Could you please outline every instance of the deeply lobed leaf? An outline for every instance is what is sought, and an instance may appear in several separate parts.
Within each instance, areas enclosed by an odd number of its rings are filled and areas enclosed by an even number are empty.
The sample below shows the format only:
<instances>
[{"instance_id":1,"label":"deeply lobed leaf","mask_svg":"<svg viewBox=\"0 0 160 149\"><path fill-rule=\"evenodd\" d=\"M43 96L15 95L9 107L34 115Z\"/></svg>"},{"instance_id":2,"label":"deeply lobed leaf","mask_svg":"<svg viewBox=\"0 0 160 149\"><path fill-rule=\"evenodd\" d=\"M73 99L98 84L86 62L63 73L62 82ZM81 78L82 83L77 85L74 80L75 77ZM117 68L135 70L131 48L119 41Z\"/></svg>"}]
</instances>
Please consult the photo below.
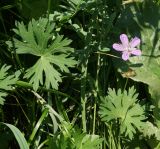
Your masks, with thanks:
<instances>
[{"instance_id":1,"label":"deeply lobed leaf","mask_svg":"<svg viewBox=\"0 0 160 149\"><path fill-rule=\"evenodd\" d=\"M8 95L6 91L12 90L12 86L16 83L17 79L14 75L8 75L8 72L7 72L10 68L10 66L3 65L0 70L0 104L3 105L5 100L4 97L6 97Z\"/></svg>"},{"instance_id":2,"label":"deeply lobed leaf","mask_svg":"<svg viewBox=\"0 0 160 149\"><path fill-rule=\"evenodd\" d=\"M134 134L136 133L136 128L140 130L141 128L144 124L143 120L145 119L144 112L143 108L141 107L139 103L137 103L137 98L138 94L135 93L135 89L132 87L131 89L130 87L128 93L127 91L121 92L123 91L119 89L117 92L113 89L109 89L108 96L107 95L104 99L102 96L101 102L100 109L99 113L102 120L102 121L107 122L108 122L120 119L120 126L121 134L125 133L125 136L129 136L130 139L132 139Z\"/></svg>"},{"instance_id":3,"label":"deeply lobed leaf","mask_svg":"<svg viewBox=\"0 0 160 149\"><path fill-rule=\"evenodd\" d=\"M70 53L73 52L73 48L69 47L71 40L64 38L63 40L63 36L57 35L57 37L54 31L54 24L48 21L49 20L45 18L41 18L38 20L34 20L34 19L30 22L29 23L27 28L23 23L17 23L17 28L13 31L21 37L21 40L14 38L14 43L16 50L17 54L30 54L38 57L38 59L36 63L30 68L26 70L25 78L29 79L29 82L33 84L34 91L35 90L37 90L40 85L44 85L47 89L51 87L55 89L58 89L58 82L62 82L60 70L62 72L69 72L68 66L69 67L73 67L76 63L76 61L72 58L74 57L69 57ZM7 42L10 47L14 47L10 41L8 42Z\"/></svg>"}]
</instances>

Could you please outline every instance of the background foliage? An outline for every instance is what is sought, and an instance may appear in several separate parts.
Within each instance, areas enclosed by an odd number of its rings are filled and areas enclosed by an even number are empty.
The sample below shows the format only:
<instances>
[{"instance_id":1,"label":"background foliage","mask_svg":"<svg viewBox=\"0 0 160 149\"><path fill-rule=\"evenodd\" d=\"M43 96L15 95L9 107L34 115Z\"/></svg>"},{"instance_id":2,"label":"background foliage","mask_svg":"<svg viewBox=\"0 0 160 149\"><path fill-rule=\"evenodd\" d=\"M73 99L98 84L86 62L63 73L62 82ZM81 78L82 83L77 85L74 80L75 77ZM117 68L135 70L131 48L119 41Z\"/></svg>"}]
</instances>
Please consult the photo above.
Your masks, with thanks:
<instances>
[{"instance_id":1,"label":"background foliage","mask_svg":"<svg viewBox=\"0 0 160 149\"><path fill-rule=\"evenodd\" d=\"M0 51L0 115L1 122L0 133L0 148L6 149L11 148L19 148L23 149L34 148L39 149L43 148L50 149L125 149L159 149L160 147L160 85L160 62L159 58L160 44L160 5L160 1L156 0L59 0L10 0L1 2L0 11ZM113 43L119 41L119 36L124 33L130 38L138 36L141 40L140 50L142 51L142 55L138 57L132 57L126 62L121 59L121 55L112 48Z\"/></svg>"}]
</instances>

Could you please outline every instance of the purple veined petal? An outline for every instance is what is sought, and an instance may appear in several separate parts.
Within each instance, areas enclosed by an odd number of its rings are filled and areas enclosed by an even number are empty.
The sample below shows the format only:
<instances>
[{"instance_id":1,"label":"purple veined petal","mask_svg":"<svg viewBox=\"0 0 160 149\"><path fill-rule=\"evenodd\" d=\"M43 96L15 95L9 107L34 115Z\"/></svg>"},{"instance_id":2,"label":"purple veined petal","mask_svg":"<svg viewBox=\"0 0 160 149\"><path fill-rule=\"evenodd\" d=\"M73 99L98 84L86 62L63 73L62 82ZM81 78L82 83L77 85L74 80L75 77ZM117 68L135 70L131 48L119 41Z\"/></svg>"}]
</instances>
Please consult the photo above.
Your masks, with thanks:
<instances>
[{"instance_id":1,"label":"purple veined petal","mask_svg":"<svg viewBox=\"0 0 160 149\"><path fill-rule=\"evenodd\" d=\"M129 43L129 42L128 38L126 34L122 34L120 35L120 39L122 43L122 44L124 47L128 47Z\"/></svg>"},{"instance_id":2,"label":"purple veined petal","mask_svg":"<svg viewBox=\"0 0 160 149\"><path fill-rule=\"evenodd\" d=\"M127 61L129 59L130 53L126 51L124 51L122 55L122 59L125 61Z\"/></svg>"},{"instance_id":3,"label":"purple veined petal","mask_svg":"<svg viewBox=\"0 0 160 149\"><path fill-rule=\"evenodd\" d=\"M130 46L134 48L135 47L139 45L141 41L138 37L136 37L132 39L130 43Z\"/></svg>"},{"instance_id":4,"label":"purple veined petal","mask_svg":"<svg viewBox=\"0 0 160 149\"><path fill-rule=\"evenodd\" d=\"M124 51L124 48L122 44L113 43L115 44L112 45L113 49L115 49L117 51Z\"/></svg>"},{"instance_id":5,"label":"purple veined petal","mask_svg":"<svg viewBox=\"0 0 160 149\"><path fill-rule=\"evenodd\" d=\"M131 50L131 54L138 56L140 56L142 54L141 50L135 49L136 50Z\"/></svg>"}]
</instances>

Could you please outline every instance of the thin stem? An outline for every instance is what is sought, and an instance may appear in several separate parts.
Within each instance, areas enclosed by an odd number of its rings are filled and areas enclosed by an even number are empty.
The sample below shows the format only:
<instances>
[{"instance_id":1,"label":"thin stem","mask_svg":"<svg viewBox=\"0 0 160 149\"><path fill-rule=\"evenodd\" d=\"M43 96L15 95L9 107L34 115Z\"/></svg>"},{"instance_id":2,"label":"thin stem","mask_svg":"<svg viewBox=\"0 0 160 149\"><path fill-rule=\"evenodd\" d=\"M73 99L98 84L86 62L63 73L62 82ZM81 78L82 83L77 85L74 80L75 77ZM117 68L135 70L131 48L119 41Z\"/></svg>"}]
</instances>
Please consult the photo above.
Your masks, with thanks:
<instances>
[{"instance_id":1,"label":"thin stem","mask_svg":"<svg viewBox=\"0 0 160 149\"><path fill-rule=\"evenodd\" d=\"M84 65L83 63L82 67L82 71L81 86L81 97L82 111L82 120L83 132L86 132L86 99L87 101L85 93L86 91L86 84L87 70L87 66L88 60L86 60L86 64Z\"/></svg>"},{"instance_id":2,"label":"thin stem","mask_svg":"<svg viewBox=\"0 0 160 149\"><path fill-rule=\"evenodd\" d=\"M33 130L32 133L29 138L29 143L28 144L30 145L34 138L40 126L47 115L49 110L47 107L46 110L45 108L41 116Z\"/></svg>"},{"instance_id":3,"label":"thin stem","mask_svg":"<svg viewBox=\"0 0 160 149\"><path fill-rule=\"evenodd\" d=\"M137 2L141 2L141 0L127 0L129 1L124 1L122 4L124 5Z\"/></svg>"},{"instance_id":4,"label":"thin stem","mask_svg":"<svg viewBox=\"0 0 160 149\"><path fill-rule=\"evenodd\" d=\"M121 149L121 142L120 144L121 141L120 132L119 130L118 141L118 149Z\"/></svg>"},{"instance_id":5,"label":"thin stem","mask_svg":"<svg viewBox=\"0 0 160 149\"><path fill-rule=\"evenodd\" d=\"M128 82L128 78L127 77L125 84L124 88L123 89L123 93L125 90Z\"/></svg>"},{"instance_id":6,"label":"thin stem","mask_svg":"<svg viewBox=\"0 0 160 149\"><path fill-rule=\"evenodd\" d=\"M118 143L117 142L118 148L119 149L121 149L121 141L120 143L121 139L120 140L121 136L121 126L123 123L125 119L120 123L118 123L119 127L119 130L117 138L118 137L117 139ZM123 100L124 92L126 88L128 82L128 78L127 78L123 89L123 93L121 101L122 106L123 104ZM127 113L126 112L126 114L127 114ZM125 116L126 118L126 115Z\"/></svg>"},{"instance_id":7,"label":"thin stem","mask_svg":"<svg viewBox=\"0 0 160 149\"><path fill-rule=\"evenodd\" d=\"M82 67L81 74L82 72L81 83L81 97L82 113L82 124L83 132L87 132L86 125L86 103L87 99L86 94L86 83L87 73L88 57L89 53L86 51L89 49L85 49L83 56L84 56L84 62L82 63ZM84 11L82 17L83 24L85 24L85 22Z\"/></svg>"},{"instance_id":8,"label":"thin stem","mask_svg":"<svg viewBox=\"0 0 160 149\"><path fill-rule=\"evenodd\" d=\"M50 110L48 111L52 113L59 119L60 122L64 121L64 120L53 108L48 104L46 102L39 94L34 91L31 91L37 98L39 100L39 104L40 102L44 107L45 109L46 107Z\"/></svg>"},{"instance_id":9,"label":"thin stem","mask_svg":"<svg viewBox=\"0 0 160 149\"><path fill-rule=\"evenodd\" d=\"M37 149L41 149L46 143L50 141L48 138L47 140L43 141L38 147Z\"/></svg>"},{"instance_id":10,"label":"thin stem","mask_svg":"<svg viewBox=\"0 0 160 149\"><path fill-rule=\"evenodd\" d=\"M101 52L95 52L95 53L103 55L109 56L121 59L120 57L110 54Z\"/></svg>"},{"instance_id":11,"label":"thin stem","mask_svg":"<svg viewBox=\"0 0 160 149\"><path fill-rule=\"evenodd\" d=\"M16 100L18 104L19 105L21 110L22 110L22 112L26 118L29 124L30 122L30 121L27 115L21 105L19 101L16 96L12 95Z\"/></svg>"},{"instance_id":12,"label":"thin stem","mask_svg":"<svg viewBox=\"0 0 160 149\"><path fill-rule=\"evenodd\" d=\"M67 97L75 102L79 105L79 103L72 97L67 94L54 89L47 89L44 87L39 87L38 90L41 90L47 92L54 93L58 95L60 95L66 97ZM27 82L21 81L17 81L16 84L17 86L22 87L29 89L33 89L33 85Z\"/></svg>"},{"instance_id":13,"label":"thin stem","mask_svg":"<svg viewBox=\"0 0 160 149\"><path fill-rule=\"evenodd\" d=\"M97 104L97 101L98 97L97 96L99 92L99 78L100 64L100 58L101 60L100 54L98 54L97 61L97 67L96 76L95 85L96 89L95 96L94 100L95 98L94 102L94 106L93 121L93 134L95 134L96 119ZM96 19L95 17L96 21L96 24L98 24L98 19L99 19L97 15L95 15ZM99 31L97 27L96 30L97 28L96 32L98 33L96 33L98 37ZM100 36L100 43L102 40L102 36ZM98 6L96 9L97 13L98 11ZM96 0L96 4L97 2L97 0Z\"/></svg>"},{"instance_id":14,"label":"thin stem","mask_svg":"<svg viewBox=\"0 0 160 149\"><path fill-rule=\"evenodd\" d=\"M109 142L110 146L109 149L116 149L116 144L117 144L115 140L115 138L113 134L112 128L112 124L110 125L107 124L108 128L109 138Z\"/></svg>"},{"instance_id":15,"label":"thin stem","mask_svg":"<svg viewBox=\"0 0 160 149\"><path fill-rule=\"evenodd\" d=\"M47 9L48 13L47 11L48 15L48 20L49 18L51 6L51 0L48 0L48 11Z\"/></svg>"},{"instance_id":16,"label":"thin stem","mask_svg":"<svg viewBox=\"0 0 160 149\"><path fill-rule=\"evenodd\" d=\"M95 128L96 116L96 111L97 107L96 102L95 100L94 107L94 111L93 124L93 135L95 132Z\"/></svg>"},{"instance_id":17,"label":"thin stem","mask_svg":"<svg viewBox=\"0 0 160 149\"><path fill-rule=\"evenodd\" d=\"M94 109L93 122L93 135L95 133L95 129L96 117L96 112L97 106L96 104L97 100L96 102L97 96L99 94L97 94L99 91L99 82L98 84L99 80L99 76L100 66L100 60L101 58L99 54L98 55L97 66L96 79L95 83L96 91L94 97L95 95Z\"/></svg>"},{"instance_id":18,"label":"thin stem","mask_svg":"<svg viewBox=\"0 0 160 149\"><path fill-rule=\"evenodd\" d=\"M86 110L85 112L86 107L86 105L85 107L86 101L84 100L81 101L82 105L82 109L83 107L82 112L82 122L83 128L83 132L86 132Z\"/></svg>"}]
</instances>

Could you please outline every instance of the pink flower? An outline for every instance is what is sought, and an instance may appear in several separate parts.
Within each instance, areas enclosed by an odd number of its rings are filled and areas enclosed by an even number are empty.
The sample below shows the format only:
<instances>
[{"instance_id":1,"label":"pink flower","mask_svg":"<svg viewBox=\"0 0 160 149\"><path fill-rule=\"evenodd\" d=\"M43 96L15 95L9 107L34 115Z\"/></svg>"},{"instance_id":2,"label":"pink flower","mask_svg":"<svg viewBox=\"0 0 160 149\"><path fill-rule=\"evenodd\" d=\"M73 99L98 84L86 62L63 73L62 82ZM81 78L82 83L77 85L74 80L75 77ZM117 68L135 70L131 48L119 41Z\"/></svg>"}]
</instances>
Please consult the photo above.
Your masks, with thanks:
<instances>
[{"instance_id":1,"label":"pink flower","mask_svg":"<svg viewBox=\"0 0 160 149\"><path fill-rule=\"evenodd\" d=\"M114 43L113 45L113 49L115 49L117 51L121 51L122 53L122 59L126 61L128 60L131 55L133 55L140 56L141 54L141 50L137 49L136 46L138 46L140 43L140 39L137 37L135 37L129 42L128 38L126 34L121 34L120 36L121 44L117 43Z\"/></svg>"}]
</instances>

